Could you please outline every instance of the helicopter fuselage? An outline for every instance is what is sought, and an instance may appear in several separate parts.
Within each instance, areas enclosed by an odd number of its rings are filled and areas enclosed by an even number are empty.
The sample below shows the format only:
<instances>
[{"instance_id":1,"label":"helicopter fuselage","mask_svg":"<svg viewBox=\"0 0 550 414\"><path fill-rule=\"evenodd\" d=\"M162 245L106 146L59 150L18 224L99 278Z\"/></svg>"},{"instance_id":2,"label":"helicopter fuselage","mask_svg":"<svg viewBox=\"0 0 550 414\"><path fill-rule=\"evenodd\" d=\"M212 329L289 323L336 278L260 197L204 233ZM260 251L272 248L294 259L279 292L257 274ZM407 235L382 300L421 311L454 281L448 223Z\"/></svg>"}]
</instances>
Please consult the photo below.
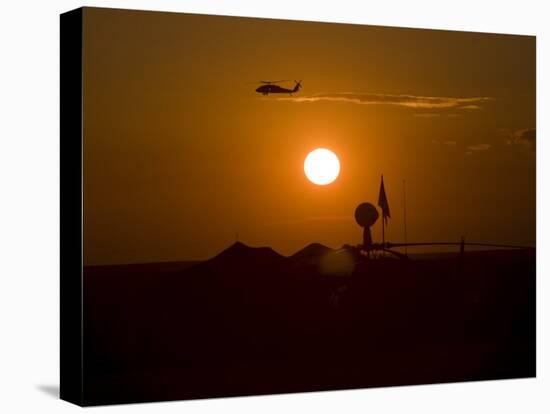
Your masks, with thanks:
<instances>
[{"instance_id":1,"label":"helicopter fuselage","mask_svg":"<svg viewBox=\"0 0 550 414\"><path fill-rule=\"evenodd\" d=\"M271 84L267 84L261 86L256 89L256 92L260 93L264 95L279 93L285 93L290 94L294 93L298 91L300 87L298 83L297 86L292 89L284 88L277 85Z\"/></svg>"}]
</instances>

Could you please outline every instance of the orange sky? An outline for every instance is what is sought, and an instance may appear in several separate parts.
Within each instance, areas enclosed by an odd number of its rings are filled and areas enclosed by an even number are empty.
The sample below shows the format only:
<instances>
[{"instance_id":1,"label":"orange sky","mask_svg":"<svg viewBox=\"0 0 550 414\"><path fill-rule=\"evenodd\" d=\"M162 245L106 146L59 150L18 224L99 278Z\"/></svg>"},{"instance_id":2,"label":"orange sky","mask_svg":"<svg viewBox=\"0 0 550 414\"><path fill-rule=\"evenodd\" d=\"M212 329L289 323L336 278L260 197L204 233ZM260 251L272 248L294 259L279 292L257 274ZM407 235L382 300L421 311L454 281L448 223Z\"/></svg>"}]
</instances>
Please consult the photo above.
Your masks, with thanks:
<instances>
[{"instance_id":1,"label":"orange sky","mask_svg":"<svg viewBox=\"0 0 550 414\"><path fill-rule=\"evenodd\" d=\"M408 29L88 8L84 11L84 246L85 264L100 264L207 259L233 242L238 231L240 240L251 245L267 245L287 255L314 241L334 247L361 241L361 230L353 220L353 210L362 201L376 202L382 172L392 214L387 234L391 241L402 241L402 179L407 179L408 241L455 241L463 234L468 241L535 245L535 37ZM303 161L309 151L326 146L339 156L342 173L334 183L321 187L310 183L303 174ZM304 88L294 96L260 96L254 90L259 79L302 79ZM373 239L380 239L380 225L375 225Z\"/></svg>"}]
</instances>

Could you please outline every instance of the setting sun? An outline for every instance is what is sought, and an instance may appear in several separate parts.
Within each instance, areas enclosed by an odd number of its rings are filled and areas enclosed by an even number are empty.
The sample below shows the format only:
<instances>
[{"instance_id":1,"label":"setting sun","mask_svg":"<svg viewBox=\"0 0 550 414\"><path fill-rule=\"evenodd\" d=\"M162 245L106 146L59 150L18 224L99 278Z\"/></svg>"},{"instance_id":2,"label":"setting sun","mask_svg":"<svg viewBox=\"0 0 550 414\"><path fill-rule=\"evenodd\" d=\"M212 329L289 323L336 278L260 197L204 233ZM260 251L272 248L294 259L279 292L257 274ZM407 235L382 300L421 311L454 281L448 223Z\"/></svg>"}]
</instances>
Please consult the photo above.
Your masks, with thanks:
<instances>
[{"instance_id":1,"label":"setting sun","mask_svg":"<svg viewBox=\"0 0 550 414\"><path fill-rule=\"evenodd\" d=\"M338 177L340 170L340 163L338 157L330 150L322 148L318 148L309 153L304 162L304 172L308 179L315 184L320 185L326 185L331 183Z\"/></svg>"}]
</instances>

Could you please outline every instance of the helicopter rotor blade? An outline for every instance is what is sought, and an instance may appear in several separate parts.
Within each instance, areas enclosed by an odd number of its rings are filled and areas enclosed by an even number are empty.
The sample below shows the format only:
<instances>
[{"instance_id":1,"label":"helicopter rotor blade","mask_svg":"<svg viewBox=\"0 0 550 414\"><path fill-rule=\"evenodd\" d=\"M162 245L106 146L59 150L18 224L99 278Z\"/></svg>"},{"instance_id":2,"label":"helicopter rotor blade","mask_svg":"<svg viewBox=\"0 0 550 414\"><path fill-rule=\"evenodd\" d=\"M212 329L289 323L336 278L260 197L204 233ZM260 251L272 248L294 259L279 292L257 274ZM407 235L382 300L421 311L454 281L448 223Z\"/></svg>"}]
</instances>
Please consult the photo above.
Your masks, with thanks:
<instances>
[{"instance_id":1,"label":"helicopter rotor blade","mask_svg":"<svg viewBox=\"0 0 550 414\"><path fill-rule=\"evenodd\" d=\"M265 84L271 84L284 82L288 82L291 80L281 80L269 81L261 80L258 82Z\"/></svg>"}]
</instances>

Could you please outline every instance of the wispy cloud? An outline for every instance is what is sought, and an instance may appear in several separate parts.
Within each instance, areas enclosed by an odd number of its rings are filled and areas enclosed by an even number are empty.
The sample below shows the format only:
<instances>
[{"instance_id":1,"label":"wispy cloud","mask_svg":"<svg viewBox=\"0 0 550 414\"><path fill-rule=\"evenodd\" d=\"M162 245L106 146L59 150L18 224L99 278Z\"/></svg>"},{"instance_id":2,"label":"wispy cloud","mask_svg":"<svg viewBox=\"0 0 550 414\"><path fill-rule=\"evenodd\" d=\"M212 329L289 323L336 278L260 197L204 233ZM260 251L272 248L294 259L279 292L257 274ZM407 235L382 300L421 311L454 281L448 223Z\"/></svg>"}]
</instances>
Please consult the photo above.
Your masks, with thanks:
<instances>
[{"instance_id":1,"label":"wispy cloud","mask_svg":"<svg viewBox=\"0 0 550 414\"><path fill-rule=\"evenodd\" d=\"M488 144L476 144L466 147L471 151L486 151L490 149L492 145Z\"/></svg>"},{"instance_id":2,"label":"wispy cloud","mask_svg":"<svg viewBox=\"0 0 550 414\"><path fill-rule=\"evenodd\" d=\"M456 141L449 140L443 141L435 140L431 140L431 143L434 144L440 144L450 146L456 146Z\"/></svg>"},{"instance_id":3,"label":"wispy cloud","mask_svg":"<svg viewBox=\"0 0 550 414\"><path fill-rule=\"evenodd\" d=\"M402 95L384 94L358 93L343 92L345 93L336 93L316 94L308 96L304 96L282 97L277 99L284 101L297 102L318 102L323 101L344 102L365 105L389 105L420 109L447 109L476 110L481 109L481 105L493 99L489 97L449 97L423 96L400 94ZM419 116L431 116L429 115L423 115L419 114Z\"/></svg>"},{"instance_id":4,"label":"wispy cloud","mask_svg":"<svg viewBox=\"0 0 550 414\"><path fill-rule=\"evenodd\" d=\"M441 115L437 113L414 113L413 115L414 117L425 118L429 118L438 117Z\"/></svg>"},{"instance_id":5,"label":"wispy cloud","mask_svg":"<svg viewBox=\"0 0 550 414\"><path fill-rule=\"evenodd\" d=\"M535 152L536 148L536 129L532 128L533 129L524 129L518 130L513 132L509 141L510 144L522 144L527 145L530 150Z\"/></svg>"},{"instance_id":6,"label":"wispy cloud","mask_svg":"<svg viewBox=\"0 0 550 414\"><path fill-rule=\"evenodd\" d=\"M273 226L284 225L299 224L308 222L329 221L349 221L353 219L348 216L320 216L316 217L311 217L292 219L273 222L265 224L265 226Z\"/></svg>"}]
</instances>

